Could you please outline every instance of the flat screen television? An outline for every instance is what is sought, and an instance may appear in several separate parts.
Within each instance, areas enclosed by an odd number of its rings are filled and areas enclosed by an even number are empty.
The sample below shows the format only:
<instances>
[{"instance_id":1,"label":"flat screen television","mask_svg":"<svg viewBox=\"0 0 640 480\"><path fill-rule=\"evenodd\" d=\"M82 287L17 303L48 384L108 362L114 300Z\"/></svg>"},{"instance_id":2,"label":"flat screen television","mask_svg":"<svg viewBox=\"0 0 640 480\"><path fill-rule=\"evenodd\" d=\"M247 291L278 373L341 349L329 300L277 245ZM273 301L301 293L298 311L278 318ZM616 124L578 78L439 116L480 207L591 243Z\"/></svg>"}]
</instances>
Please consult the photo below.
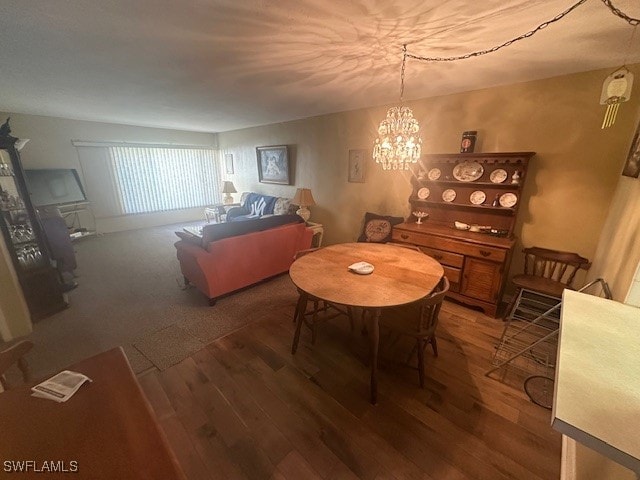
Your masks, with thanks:
<instances>
[{"instance_id":1,"label":"flat screen television","mask_svg":"<svg viewBox=\"0 0 640 480\"><path fill-rule=\"evenodd\" d=\"M87 200L76 169L26 169L25 173L27 186L33 205L38 207L42 206L61 205L86 202Z\"/></svg>"}]
</instances>

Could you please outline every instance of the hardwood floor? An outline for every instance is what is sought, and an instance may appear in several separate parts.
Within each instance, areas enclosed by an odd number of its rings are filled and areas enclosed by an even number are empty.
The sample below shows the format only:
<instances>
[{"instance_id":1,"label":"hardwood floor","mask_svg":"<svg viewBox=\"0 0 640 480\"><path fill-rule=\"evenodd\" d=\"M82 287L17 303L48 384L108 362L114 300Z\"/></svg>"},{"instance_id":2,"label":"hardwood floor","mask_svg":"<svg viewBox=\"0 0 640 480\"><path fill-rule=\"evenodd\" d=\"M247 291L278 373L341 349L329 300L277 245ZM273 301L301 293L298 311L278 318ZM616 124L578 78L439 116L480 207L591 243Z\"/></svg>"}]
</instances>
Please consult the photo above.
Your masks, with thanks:
<instances>
[{"instance_id":1,"label":"hardwood floor","mask_svg":"<svg viewBox=\"0 0 640 480\"><path fill-rule=\"evenodd\" d=\"M351 335L346 316L319 326L317 345L310 345L310 332L304 329L296 356L289 354L294 328L291 318L294 309L265 312L259 321L217 341L164 372L147 374L139 380L185 472L189 479L396 479L489 479L559 479L560 436L550 428L550 412L531 403L523 391L484 376L502 327L501 322L445 300L437 333L439 358L427 353L425 389L419 389L417 371L395 361L411 352L411 341L386 348L382 342L378 405L369 404L369 369L365 363L368 343L357 327Z\"/></svg>"}]
</instances>

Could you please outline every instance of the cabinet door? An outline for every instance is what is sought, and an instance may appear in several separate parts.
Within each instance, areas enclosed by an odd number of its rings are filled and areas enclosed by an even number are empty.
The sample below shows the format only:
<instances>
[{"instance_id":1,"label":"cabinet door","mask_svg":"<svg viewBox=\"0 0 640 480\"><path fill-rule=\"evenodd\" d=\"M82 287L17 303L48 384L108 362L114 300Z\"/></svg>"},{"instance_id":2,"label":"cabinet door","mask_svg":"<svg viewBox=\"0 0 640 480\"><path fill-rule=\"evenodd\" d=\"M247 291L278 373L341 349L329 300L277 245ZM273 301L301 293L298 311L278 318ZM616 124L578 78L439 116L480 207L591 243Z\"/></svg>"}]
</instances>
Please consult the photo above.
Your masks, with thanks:
<instances>
[{"instance_id":1,"label":"cabinet door","mask_svg":"<svg viewBox=\"0 0 640 480\"><path fill-rule=\"evenodd\" d=\"M500 290L500 286L503 268L503 264L492 262L470 257L466 257L463 271L461 291L460 293L467 296L494 303L498 300L497 297Z\"/></svg>"}]
</instances>

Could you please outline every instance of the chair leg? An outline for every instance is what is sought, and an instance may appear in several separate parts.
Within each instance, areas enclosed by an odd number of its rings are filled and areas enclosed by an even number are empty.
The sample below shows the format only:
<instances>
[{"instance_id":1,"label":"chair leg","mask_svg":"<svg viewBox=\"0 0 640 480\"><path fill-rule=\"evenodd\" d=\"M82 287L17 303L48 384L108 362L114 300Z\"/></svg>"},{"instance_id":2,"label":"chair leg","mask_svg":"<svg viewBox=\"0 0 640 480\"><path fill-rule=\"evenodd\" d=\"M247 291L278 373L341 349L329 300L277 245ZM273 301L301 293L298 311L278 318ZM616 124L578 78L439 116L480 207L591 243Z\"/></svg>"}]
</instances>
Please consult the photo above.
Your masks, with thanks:
<instances>
[{"instance_id":1,"label":"chair leg","mask_svg":"<svg viewBox=\"0 0 640 480\"><path fill-rule=\"evenodd\" d=\"M300 295L298 301L296 304L295 311L294 309L293 322L291 323L296 323L298 318L300 306Z\"/></svg>"},{"instance_id":2,"label":"chair leg","mask_svg":"<svg viewBox=\"0 0 640 480\"><path fill-rule=\"evenodd\" d=\"M511 300L505 311L505 313L502 319L503 321L507 321L510 320L512 314L515 307L516 301L520 292L521 289L517 288L512 299Z\"/></svg>"},{"instance_id":3,"label":"chair leg","mask_svg":"<svg viewBox=\"0 0 640 480\"><path fill-rule=\"evenodd\" d=\"M319 307L319 302L320 301L316 300L313 303L313 312L312 319L310 327L311 327L312 339L312 345L315 345L317 336L317 326L318 320L317 322Z\"/></svg>"},{"instance_id":4,"label":"chair leg","mask_svg":"<svg viewBox=\"0 0 640 480\"><path fill-rule=\"evenodd\" d=\"M365 320L366 313L366 309L363 308L361 314L361 318L362 328L361 333L362 335L366 335L367 333L367 326Z\"/></svg>"},{"instance_id":5,"label":"chair leg","mask_svg":"<svg viewBox=\"0 0 640 480\"><path fill-rule=\"evenodd\" d=\"M435 335L432 335L429 341L429 343L430 343L435 357L438 357L438 353L437 342Z\"/></svg>"},{"instance_id":6,"label":"chair leg","mask_svg":"<svg viewBox=\"0 0 640 480\"><path fill-rule=\"evenodd\" d=\"M347 309L347 313L350 323L350 332L353 333L355 326L354 324L353 311L351 306L347 306L346 309Z\"/></svg>"},{"instance_id":7,"label":"chair leg","mask_svg":"<svg viewBox=\"0 0 640 480\"><path fill-rule=\"evenodd\" d=\"M420 385L421 388L424 388L424 379L425 375L424 368L424 340L420 339L417 342L418 362L418 366Z\"/></svg>"},{"instance_id":8,"label":"chair leg","mask_svg":"<svg viewBox=\"0 0 640 480\"><path fill-rule=\"evenodd\" d=\"M301 293L299 297L298 302L296 309L298 313L297 316L297 321L296 328L292 345L292 354L295 354L297 350L302 324L304 321L304 314L306 310L307 300L307 293Z\"/></svg>"}]
</instances>

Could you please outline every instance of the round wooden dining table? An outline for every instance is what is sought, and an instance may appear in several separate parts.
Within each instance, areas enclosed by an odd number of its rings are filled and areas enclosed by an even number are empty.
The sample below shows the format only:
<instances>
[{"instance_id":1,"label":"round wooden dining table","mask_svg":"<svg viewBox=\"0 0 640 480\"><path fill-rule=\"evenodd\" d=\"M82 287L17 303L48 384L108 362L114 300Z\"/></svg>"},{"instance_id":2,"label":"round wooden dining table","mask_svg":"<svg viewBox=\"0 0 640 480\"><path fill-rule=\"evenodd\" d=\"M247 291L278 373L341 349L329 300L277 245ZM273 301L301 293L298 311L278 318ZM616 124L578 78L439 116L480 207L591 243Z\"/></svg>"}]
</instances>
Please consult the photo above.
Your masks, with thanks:
<instances>
[{"instance_id":1,"label":"round wooden dining table","mask_svg":"<svg viewBox=\"0 0 640 480\"><path fill-rule=\"evenodd\" d=\"M370 343L371 383L371 403L377 403L377 364L379 337L379 320L382 309L393 307L418 301L430 294L438 284L444 274L443 268L437 261L425 254L413 249L390 244L352 243L344 243L325 247L298 258L291 266L289 271L291 279L301 292L299 300L298 316L292 348L292 354L296 351L308 299L311 296L335 304L366 309L370 312L368 328ZM351 271L347 268L354 263L363 261L372 264L374 271L366 276Z\"/></svg>"}]
</instances>

